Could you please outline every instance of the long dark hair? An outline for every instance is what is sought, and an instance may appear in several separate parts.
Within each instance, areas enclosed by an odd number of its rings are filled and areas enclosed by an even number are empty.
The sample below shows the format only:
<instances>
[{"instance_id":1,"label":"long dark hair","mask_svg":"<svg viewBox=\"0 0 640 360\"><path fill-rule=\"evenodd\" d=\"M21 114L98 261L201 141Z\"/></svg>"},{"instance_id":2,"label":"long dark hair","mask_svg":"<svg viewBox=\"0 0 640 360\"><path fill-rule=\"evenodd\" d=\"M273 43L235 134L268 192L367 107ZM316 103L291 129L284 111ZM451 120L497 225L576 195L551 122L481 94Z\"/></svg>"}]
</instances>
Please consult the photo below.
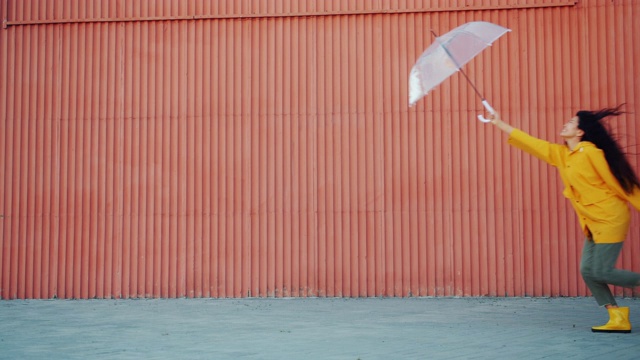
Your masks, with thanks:
<instances>
[{"instance_id":1,"label":"long dark hair","mask_svg":"<svg viewBox=\"0 0 640 360\"><path fill-rule=\"evenodd\" d=\"M610 116L618 116L626 112L620 110L624 103L614 108L606 108L595 111L580 110L576 114L579 118L578 128L584 131L581 141L590 141L597 147L603 151L607 162L612 173L627 194L633 193L634 187L640 187L640 182L636 174L630 165L625 155L620 146L611 134L608 128L601 120Z\"/></svg>"}]
</instances>

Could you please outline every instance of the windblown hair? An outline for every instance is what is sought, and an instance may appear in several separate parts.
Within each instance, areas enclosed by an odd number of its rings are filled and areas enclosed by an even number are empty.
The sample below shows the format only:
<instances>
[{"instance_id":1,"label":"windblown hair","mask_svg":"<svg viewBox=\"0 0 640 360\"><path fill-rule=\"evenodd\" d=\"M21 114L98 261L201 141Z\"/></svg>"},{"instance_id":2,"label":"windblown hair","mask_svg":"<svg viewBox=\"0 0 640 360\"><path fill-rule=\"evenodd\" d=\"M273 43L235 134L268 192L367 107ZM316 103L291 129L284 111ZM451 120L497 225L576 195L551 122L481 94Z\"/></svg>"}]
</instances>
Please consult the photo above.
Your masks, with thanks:
<instances>
[{"instance_id":1,"label":"windblown hair","mask_svg":"<svg viewBox=\"0 0 640 360\"><path fill-rule=\"evenodd\" d=\"M601 121L608 116L618 116L626 112L620 110L624 103L614 108L606 108L595 111L590 111L580 110L576 114L579 118L578 128L585 132L581 140L590 142L603 151L607 162L612 173L627 194L633 193L634 187L640 187L640 182L638 178L617 141L615 140L607 126Z\"/></svg>"}]
</instances>

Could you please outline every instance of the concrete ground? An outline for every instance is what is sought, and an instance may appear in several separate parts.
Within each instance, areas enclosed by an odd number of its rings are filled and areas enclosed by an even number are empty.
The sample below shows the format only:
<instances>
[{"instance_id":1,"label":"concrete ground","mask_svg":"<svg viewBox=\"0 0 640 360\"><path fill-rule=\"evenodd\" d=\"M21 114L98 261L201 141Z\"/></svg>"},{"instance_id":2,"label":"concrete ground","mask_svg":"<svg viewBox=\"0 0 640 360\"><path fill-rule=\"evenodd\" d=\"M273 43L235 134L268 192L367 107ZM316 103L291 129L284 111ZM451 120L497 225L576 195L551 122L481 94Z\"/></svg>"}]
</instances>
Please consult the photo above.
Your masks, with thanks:
<instances>
[{"instance_id":1,"label":"concrete ground","mask_svg":"<svg viewBox=\"0 0 640 360\"><path fill-rule=\"evenodd\" d=\"M619 299L620 306L630 306L632 324L635 318L638 328L630 334L604 334L591 332L590 326L604 324L608 319L606 310L598 307L593 298L312 298L270 299L170 299L112 300L22 300L0 301L0 359L364 359L640 359L640 299Z\"/></svg>"}]
</instances>

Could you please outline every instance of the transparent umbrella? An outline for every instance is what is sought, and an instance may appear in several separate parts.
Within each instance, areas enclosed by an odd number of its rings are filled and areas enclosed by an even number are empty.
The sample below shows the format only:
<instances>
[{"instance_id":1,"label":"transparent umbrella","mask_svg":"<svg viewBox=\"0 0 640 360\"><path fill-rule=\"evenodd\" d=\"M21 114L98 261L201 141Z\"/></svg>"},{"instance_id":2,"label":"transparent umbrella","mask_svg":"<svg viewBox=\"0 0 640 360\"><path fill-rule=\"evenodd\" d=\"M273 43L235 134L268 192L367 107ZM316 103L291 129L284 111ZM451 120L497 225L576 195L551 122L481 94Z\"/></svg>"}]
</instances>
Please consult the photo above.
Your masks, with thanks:
<instances>
[{"instance_id":1,"label":"transparent umbrella","mask_svg":"<svg viewBox=\"0 0 640 360\"><path fill-rule=\"evenodd\" d=\"M487 22L478 21L464 24L439 37L432 31L436 41L428 47L418 59L411 71L409 79L409 106L412 106L434 88L454 73L460 71L475 91L488 111L494 113L493 109L464 72L462 67L496 40L510 30L501 26ZM489 121L480 115L479 119L483 121Z\"/></svg>"}]
</instances>

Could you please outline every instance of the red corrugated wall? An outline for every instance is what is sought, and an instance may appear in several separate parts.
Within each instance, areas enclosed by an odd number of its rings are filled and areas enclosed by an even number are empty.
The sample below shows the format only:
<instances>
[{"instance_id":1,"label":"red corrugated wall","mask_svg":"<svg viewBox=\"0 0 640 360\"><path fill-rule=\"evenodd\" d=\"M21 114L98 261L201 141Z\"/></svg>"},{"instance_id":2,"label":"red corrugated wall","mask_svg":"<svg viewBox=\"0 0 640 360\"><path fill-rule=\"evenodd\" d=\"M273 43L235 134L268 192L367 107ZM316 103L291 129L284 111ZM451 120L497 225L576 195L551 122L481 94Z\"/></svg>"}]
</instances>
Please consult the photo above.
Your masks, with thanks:
<instances>
[{"instance_id":1,"label":"red corrugated wall","mask_svg":"<svg viewBox=\"0 0 640 360\"><path fill-rule=\"evenodd\" d=\"M0 194L0 298L258 297L273 296L579 296L588 294L577 269L583 239L554 169L506 145L503 133L474 119L483 107L462 77L457 73L412 108L408 108L408 73L420 54L433 41L430 28L441 34L465 22L483 19L513 29L465 67L492 104L514 125L540 137L557 142L560 127L575 111L627 103L628 114L614 124L631 153L639 153L640 43L640 3L631 0L337 1L158 1L0 0ZM619 265L640 272L640 218L634 212L632 229ZM628 290L616 289L617 295L637 295ZM632 163L638 168L640 156L631 156Z\"/></svg>"}]
</instances>

